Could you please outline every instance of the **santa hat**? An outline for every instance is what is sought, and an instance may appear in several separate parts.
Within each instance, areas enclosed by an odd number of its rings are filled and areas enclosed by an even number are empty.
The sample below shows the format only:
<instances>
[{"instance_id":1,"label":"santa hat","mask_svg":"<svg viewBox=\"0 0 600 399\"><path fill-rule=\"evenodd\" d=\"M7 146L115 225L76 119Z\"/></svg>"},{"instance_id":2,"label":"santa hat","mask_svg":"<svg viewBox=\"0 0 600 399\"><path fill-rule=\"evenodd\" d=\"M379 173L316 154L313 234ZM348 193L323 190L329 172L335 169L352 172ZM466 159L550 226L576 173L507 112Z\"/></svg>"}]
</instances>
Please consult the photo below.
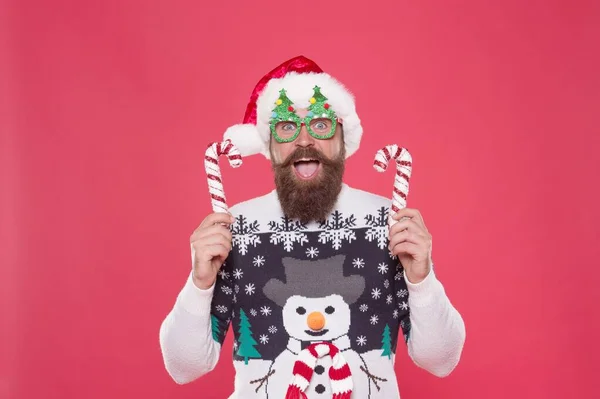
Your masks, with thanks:
<instances>
[{"instance_id":1,"label":"santa hat","mask_svg":"<svg viewBox=\"0 0 600 399\"><path fill-rule=\"evenodd\" d=\"M242 124L234 125L227 129L224 135L224 139L229 139L239 149L242 156L261 154L270 159L269 149L270 135L270 118L281 89L285 89L287 96L293 103L296 108L308 108L315 86L320 87L322 93L327 99L328 104L342 122L346 152L346 157L350 156L358 149L362 134L361 122L356 112L354 96L339 82L321 69L315 62L303 56L298 56L283 63L264 76L256 85L251 95Z\"/></svg>"}]
</instances>

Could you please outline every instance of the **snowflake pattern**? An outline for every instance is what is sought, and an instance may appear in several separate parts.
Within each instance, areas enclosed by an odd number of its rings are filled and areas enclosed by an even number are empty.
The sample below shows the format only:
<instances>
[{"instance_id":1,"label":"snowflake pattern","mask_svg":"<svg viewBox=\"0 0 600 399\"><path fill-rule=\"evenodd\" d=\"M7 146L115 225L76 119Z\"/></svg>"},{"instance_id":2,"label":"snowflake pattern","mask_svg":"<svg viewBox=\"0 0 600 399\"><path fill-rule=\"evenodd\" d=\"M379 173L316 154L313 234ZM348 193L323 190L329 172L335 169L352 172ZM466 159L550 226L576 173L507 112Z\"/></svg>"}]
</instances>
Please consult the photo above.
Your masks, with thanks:
<instances>
[{"instance_id":1,"label":"snowflake pattern","mask_svg":"<svg viewBox=\"0 0 600 399\"><path fill-rule=\"evenodd\" d=\"M271 308L267 306L262 306L264 307L261 307L260 311L263 316L267 316L271 314Z\"/></svg>"},{"instance_id":2,"label":"snowflake pattern","mask_svg":"<svg viewBox=\"0 0 600 399\"><path fill-rule=\"evenodd\" d=\"M257 267L260 267L264 265L265 264L265 260L264 256L258 255L253 259L253 265Z\"/></svg>"},{"instance_id":3,"label":"snowflake pattern","mask_svg":"<svg viewBox=\"0 0 600 399\"><path fill-rule=\"evenodd\" d=\"M378 267L378 271L382 274L383 274L387 273L388 269L388 265L384 263L380 263Z\"/></svg>"},{"instance_id":4,"label":"snowflake pattern","mask_svg":"<svg viewBox=\"0 0 600 399\"><path fill-rule=\"evenodd\" d=\"M281 224L273 221L269 222L269 227L273 232L270 236L270 242L275 245L283 244L285 251L290 252L293 250L295 242L301 245L301 246L308 242L307 234L301 231L307 229L306 225L301 223L298 221L293 221L289 218L283 215Z\"/></svg>"},{"instance_id":5,"label":"snowflake pattern","mask_svg":"<svg viewBox=\"0 0 600 399\"><path fill-rule=\"evenodd\" d=\"M223 280L228 280L229 278L229 273L223 269L221 269L218 273Z\"/></svg>"},{"instance_id":6,"label":"snowflake pattern","mask_svg":"<svg viewBox=\"0 0 600 399\"><path fill-rule=\"evenodd\" d=\"M262 290L268 280L283 270L280 258L288 256L307 262L340 254L346 255L343 276L360 275L366 279L362 299L351 307L353 313L352 318L357 318L359 323L353 323L347 334L354 339L353 346L361 351L380 350L383 328L387 322L391 330L393 352L396 348L397 328L402 321L406 326L400 334L409 332L411 326L403 319L409 310L408 297L401 263L389 260L387 247L389 230L386 217L367 216L366 226L357 226L353 214L334 212L320 227L326 231L309 231L308 226L284 217L248 224L255 218L242 219L237 228L245 228L248 235L257 234L257 243L249 242L245 248L237 247L231 259L219 272L220 281L215 292L214 315L219 318L219 323L232 323L235 332L239 330L240 316L235 317L242 307L250 319L254 338L260 345L259 353L267 360L271 360L284 349L287 343L287 334L281 323L279 306L274 306L268 300ZM234 347L237 353L243 341L237 342L234 335ZM369 212L375 216L378 212L376 208ZM259 222L262 228L254 231L252 226L258 227ZM387 234L378 234L378 228ZM384 249L377 249L385 243ZM357 216L362 223L362 216Z\"/></svg>"},{"instance_id":7,"label":"snowflake pattern","mask_svg":"<svg viewBox=\"0 0 600 399\"><path fill-rule=\"evenodd\" d=\"M344 242L348 242L349 243L356 239L355 231L350 229L356 225L356 220L354 215L344 218L342 213L337 210L335 210L330 216L327 221L321 222L319 227L325 230L318 235L318 242L324 244L331 242L333 250L339 250Z\"/></svg>"},{"instance_id":8,"label":"snowflake pattern","mask_svg":"<svg viewBox=\"0 0 600 399\"><path fill-rule=\"evenodd\" d=\"M258 234L260 228L257 220L249 224L247 218L240 214L231 228L232 234L232 246L237 247L241 255L245 255L248 251L248 247L251 245L255 247L262 242Z\"/></svg>"},{"instance_id":9,"label":"snowflake pattern","mask_svg":"<svg viewBox=\"0 0 600 399\"><path fill-rule=\"evenodd\" d=\"M228 309L226 306L222 305L217 305L216 308L217 311L221 313L226 313Z\"/></svg>"},{"instance_id":10,"label":"snowflake pattern","mask_svg":"<svg viewBox=\"0 0 600 399\"><path fill-rule=\"evenodd\" d=\"M381 207L378 211L378 215L367 215L365 218L366 225L371 226L367 229L365 238L370 242L376 241L379 249L384 249L387 245L389 233L388 226L388 209L385 207Z\"/></svg>"},{"instance_id":11,"label":"snowflake pattern","mask_svg":"<svg viewBox=\"0 0 600 399\"><path fill-rule=\"evenodd\" d=\"M319 252L318 248L312 247L311 247L306 250L306 256L312 258L317 257L319 253Z\"/></svg>"},{"instance_id":12,"label":"snowflake pattern","mask_svg":"<svg viewBox=\"0 0 600 399\"><path fill-rule=\"evenodd\" d=\"M221 291L227 295L231 295L233 292L233 291L230 287L223 285L221 287Z\"/></svg>"},{"instance_id":13,"label":"snowflake pattern","mask_svg":"<svg viewBox=\"0 0 600 399\"><path fill-rule=\"evenodd\" d=\"M373 290L372 288L371 294L373 299L379 299L381 295L381 292L379 288L374 288Z\"/></svg>"}]
</instances>

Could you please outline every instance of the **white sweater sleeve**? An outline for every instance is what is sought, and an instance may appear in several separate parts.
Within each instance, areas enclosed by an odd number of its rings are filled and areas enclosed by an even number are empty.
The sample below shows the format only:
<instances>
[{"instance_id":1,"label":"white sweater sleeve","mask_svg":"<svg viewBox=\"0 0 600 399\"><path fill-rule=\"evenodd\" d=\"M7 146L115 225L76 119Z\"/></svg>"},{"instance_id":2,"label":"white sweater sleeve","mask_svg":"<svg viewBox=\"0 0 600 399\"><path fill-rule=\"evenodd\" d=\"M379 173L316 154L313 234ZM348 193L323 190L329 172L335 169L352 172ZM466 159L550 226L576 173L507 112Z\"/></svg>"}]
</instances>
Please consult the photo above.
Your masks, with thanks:
<instances>
[{"instance_id":1,"label":"white sweater sleeve","mask_svg":"<svg viewBox=\"0 0 600 399\"><path fill-rule=\"evenodd\" d=\"M207 290L202 290L195 286L190 274L183 288L180 292L172 309L161 325L159 340L165 366L168 373L178 385L191 382L213 370L219 359L221 344L213 339L211 320L211 305L215 288L215 284Z\"/></svg>"},{"instance_id":2,"label":"white sweater sleeve","mask_svg":"<svg viewBox=\"0 0 600 399\"><path fill-rule=\"evenodd\" d=\"M409 303L411 328L408 341L408 348L409 354L415 364L436 376L441 377L448 376L457 365L460 359L466 336L465 324L461 316L451 303L445 292L443 285L436 277L432 267L427 277L421 282L417 284L413 284L404 276L409 293Z\"/></svg>"}]
</instances>

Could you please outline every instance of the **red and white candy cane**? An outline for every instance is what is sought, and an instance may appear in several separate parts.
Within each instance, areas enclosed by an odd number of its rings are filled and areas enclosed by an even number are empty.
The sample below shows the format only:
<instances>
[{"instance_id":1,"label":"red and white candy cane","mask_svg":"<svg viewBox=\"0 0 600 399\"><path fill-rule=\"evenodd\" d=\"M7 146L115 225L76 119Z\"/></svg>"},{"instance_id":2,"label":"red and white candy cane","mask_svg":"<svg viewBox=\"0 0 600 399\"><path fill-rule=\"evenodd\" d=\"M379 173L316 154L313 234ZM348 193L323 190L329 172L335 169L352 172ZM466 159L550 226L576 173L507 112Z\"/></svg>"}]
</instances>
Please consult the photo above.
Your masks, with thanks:
<instances>
[{"instance_id":1,"label":"red and white candy cane","mask_svg":"<svg viewBox=\"0 0 600 399\"><path fill-rule=\"evenodd\" d=\"M379 172L384 172L387 168L390 160L393 159L396 161L396 172L394 184L392 204L389 214L388 223L391 227L395 222L392 218L399 210L406 207L407 198L409 191L409 182L412 171L412 157L406 149L395 145L388 145L378 151L375 157L373 167Z\"/></svg>"},{"instance_id":2,"label":"red and white candy cane","mask_svg":"<svg viewBox=\"0 0 600 399\"><path fill-rule=\"evenodd\" d=\"M205 165L208 181L209 190L213 211L216 212L228 213L228 208L224 191L218 158L222 155L226 155L231 166L235 168L239 167L242 163L242 157L239 151L230 140L224 140L226 141L211 143L208 147L205 153Z\"/></svg>"}]
</instances>

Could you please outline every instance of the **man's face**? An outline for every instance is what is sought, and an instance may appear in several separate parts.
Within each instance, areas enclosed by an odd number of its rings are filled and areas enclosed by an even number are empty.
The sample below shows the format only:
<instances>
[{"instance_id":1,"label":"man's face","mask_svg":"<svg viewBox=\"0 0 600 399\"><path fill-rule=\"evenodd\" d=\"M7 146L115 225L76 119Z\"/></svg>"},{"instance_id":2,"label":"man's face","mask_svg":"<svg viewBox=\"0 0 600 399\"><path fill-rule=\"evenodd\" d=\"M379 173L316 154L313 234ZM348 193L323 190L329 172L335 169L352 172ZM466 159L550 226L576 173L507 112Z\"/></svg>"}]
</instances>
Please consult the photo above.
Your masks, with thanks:
<instances>
[{"instance_id":1,"label":"man's face","mask_svg":"<svg viewBox=\"0 0 600 399\"><path fill-rule=\"evenodd\" d=\"M309 134L305 125L301 127L299 135L294 141L287 143L279 143L271 137L270 152L278 196L284 212L289 218L296 218L304 222L325 220L335 204L341 188L345 162L342 126L338 123L335 129L335 133L331 139L317 139ZM323 125L312 125L314 130L321 127L327 128Z\"/></svg>"}]
</instances>

